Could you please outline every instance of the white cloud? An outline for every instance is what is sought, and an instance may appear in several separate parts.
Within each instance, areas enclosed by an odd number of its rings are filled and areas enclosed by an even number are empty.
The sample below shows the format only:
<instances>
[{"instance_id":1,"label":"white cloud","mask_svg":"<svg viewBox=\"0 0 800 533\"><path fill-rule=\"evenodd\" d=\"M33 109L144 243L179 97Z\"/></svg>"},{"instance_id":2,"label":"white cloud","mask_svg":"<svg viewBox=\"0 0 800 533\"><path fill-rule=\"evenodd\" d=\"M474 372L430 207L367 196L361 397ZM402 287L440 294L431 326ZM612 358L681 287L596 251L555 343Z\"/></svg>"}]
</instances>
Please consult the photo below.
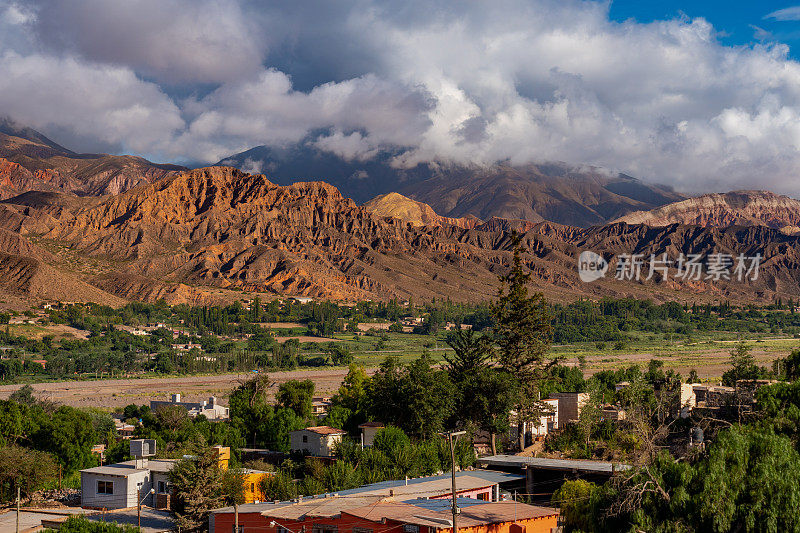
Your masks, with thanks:
<instances>
[{"instance_id":1,"label":"white cloud","mask_svg":"<svg viewBox=\"0 0 800 533\"><path fill-rule=\"evenodd\" d=\"M127 151L143 153L158 151L163 144L171 142L174 135L184 127L179 109L155 84L144 82L136 77L128 68L87 64L70 57L58 58L35 55L23 56L6 51L0 57L0 110L22 123L45 131L50 127L66 128L78 136L98 138L107 143L119 144Z\"/></svg>"},{"instance_id":2,"label":"white cloud","mask_svg":"<svg viewBox=\"0 0 800 533\"><path fill-rule=\"evenodd\" d=\"M83 0L79 2L52 0L39 4L36 29L41 42L57 53L67 50L80 54L91 60L130 66L145 75L170 84L187 82L218 83L239 79L259 73L264 52L263 37L235 0Z\"/></svg>"},{"instance_id":3,"label":"white cloud","mask_svg":"<svg viewBox=\"0 0 800 533\"><path fill-rule=\"evenodd\" d=\"M31 29L38 45L22 44L23 34L1 40L0 111L40 128L50 124L115 142L146 155L211 162L262 143L279 147L312 136L317 147L360 161L387 147L405 147L399 166L427 160L485 163L504 160L520 163L553 160L611 168L690 190L760 186L800 195L795 179L800 167L800 64L789 59L787 46L774 43L735 47L722 46L714 28L704 19L681 18L645 24L609 21L607 2L568 0L514 0L451 2L410 0L400 9L372 0L297 4L220 0L138 0L131 2L91 0L76 5L52 0L16 16L7 3L4 17ZM771 13L766 17L786 21L796 7Z\"/></svg>"},{"instance_id":4,"label":"white cloud","mask_svg":"<svg viewBox=\"0 0 800 533\"><path fill-rule=\"evenodd\" d=\"M784 8L772 12L764 16L764 19L774 19L780 21L791 21L800 20L800 6L794 6L792 7Z\"/></svg>"}]
</instances>

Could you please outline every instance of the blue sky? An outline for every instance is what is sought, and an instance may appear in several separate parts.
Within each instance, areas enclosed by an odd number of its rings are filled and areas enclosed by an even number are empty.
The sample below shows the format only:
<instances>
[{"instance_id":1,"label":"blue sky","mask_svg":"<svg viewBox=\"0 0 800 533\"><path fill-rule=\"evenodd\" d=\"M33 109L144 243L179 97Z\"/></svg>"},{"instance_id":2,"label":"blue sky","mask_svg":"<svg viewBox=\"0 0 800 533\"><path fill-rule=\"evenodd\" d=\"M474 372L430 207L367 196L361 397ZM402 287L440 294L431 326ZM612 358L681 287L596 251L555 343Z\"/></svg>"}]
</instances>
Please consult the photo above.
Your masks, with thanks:
<instances>
[{"instance_id":1,"label":"blue sky","mask_svg":"<svg viewBox=\"0 0 800 533\"><path fill-rule=\"evenodd\" d=\"M770 40L790 45L790 56L795 60L800 59L800 1L789 2L771 1L762 2L743 0L699 0L685 1L665 0L661 1L645 0L613 0L610 9L610 18L617 21L623 21L630 18L642 23L678 17L684 15L690 18L702 17L709 21L719 33L720 42L727 45L746 45Z\"/></svg>"}]
</instances>

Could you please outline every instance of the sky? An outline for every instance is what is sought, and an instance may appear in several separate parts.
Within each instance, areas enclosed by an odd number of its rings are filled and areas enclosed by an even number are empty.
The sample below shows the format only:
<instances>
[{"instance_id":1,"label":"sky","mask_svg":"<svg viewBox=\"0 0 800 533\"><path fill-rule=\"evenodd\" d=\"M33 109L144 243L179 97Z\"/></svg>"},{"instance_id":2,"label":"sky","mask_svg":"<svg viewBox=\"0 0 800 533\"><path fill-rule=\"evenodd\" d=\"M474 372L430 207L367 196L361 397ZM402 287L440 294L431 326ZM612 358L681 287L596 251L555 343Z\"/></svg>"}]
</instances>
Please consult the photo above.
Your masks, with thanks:
<instances>
[{"instance_id":1,"label":"sky","mask_svg":"<svg viewBox=\"0 0 800 533\"><path fill-rule=\"evenodd\" d=\"M257 145L285 146L302 141L351 160L367 160L385 151L395 154L393 164L405 168L424 161L484 165L502 161L514 164L554 161L597 166L692 193L757 187L800 197L800 31L800 2L520 0L471 1L411 0L395 3L367 0L289 2L250 0L55 0L0 0L0 114L32 127L73 150L139 154L157 161L209 164Z\"/></svg>"}]
</instances>

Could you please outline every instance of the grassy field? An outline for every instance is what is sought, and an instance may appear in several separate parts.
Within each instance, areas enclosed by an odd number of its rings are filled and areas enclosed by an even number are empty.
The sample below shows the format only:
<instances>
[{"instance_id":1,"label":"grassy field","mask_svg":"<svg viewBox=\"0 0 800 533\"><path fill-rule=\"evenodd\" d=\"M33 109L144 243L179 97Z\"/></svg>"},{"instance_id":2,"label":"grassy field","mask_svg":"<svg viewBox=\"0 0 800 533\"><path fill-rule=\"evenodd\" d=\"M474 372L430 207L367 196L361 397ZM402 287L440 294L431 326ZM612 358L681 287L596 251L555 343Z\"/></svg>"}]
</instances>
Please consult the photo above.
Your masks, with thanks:
<instances>
[{"instance_id":1,"label":"grassy field","mask_svg":"<svg viewBox=\"0 0 800 533\"><path fill-rule=\"evenodd\" d=\"M585 359L587 375L602 370L614 370L634 364L645 366L651 358L663 361L665 369L673 369L685 376L694 368L702 378L710 380L718 379L727 368L730 352L740 339L738 334L727 332L710 332L689 338L675 335L667 336L649 333L634 332L621 349L615 349L614 343L581 343L552 346L551 354L563 358L565 364L578 364L581 359ZM402 361L409 361L420 356L426 349L436 361L442 361L442 355L450 350L446 343L446 331L434 336L397 333L383 333L385 340L372 336L356 337L342 334L334 336L351 350L357 362L369 367L378 365L388 355L398 356ZM769 366L776 359L785 357L792 350L800 347L800 339L778 335L772 336L761 334L741 337L750 346L759 364Z\"/></svg>"}]
</instances>

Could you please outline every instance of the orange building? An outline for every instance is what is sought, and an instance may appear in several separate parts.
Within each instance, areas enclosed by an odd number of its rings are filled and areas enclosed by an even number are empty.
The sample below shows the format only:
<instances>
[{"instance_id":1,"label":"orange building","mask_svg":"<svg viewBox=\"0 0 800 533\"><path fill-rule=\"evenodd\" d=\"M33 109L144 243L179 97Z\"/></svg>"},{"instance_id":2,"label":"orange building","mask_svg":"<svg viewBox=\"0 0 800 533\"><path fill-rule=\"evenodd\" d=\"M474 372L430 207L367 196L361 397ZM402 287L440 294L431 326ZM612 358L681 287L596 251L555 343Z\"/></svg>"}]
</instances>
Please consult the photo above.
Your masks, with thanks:
<instances>
[{"instance_id":1,"label":"orange building","mask_svg":"<svg viewBox=\"0 0 800 533\"><path fill-rule=\"evenodd\" d=\"M242 533L452 533L450 475L378 483L350 490L287 501L244 505L238 507L238 524ZM558 509L532 506L514 502L499 501L499 483L518 483L523 476L490 471L466 471L457 473L456 490L460 510L457 533L548 533L557 526ZM210 532L227 533L233 530L235 519L233 507L212 510L209 525Z\"/></svg>"},{"instance_id":2,"label":"orange building","mask_svg":"<svg viewBox=\"0 0 800 533\"><path fill-rule=\"evenodd\" d=\"M241 469L244 479L244 487L245 503L248 504L264 501L264 495L261 489L261 480L269 476L273 475L272 473L258 470L248 469ZM218 445L213 447L215 452L219 468L222 470L228 470L231 455L230 448Z\"/></svg>"}]
</instances>

